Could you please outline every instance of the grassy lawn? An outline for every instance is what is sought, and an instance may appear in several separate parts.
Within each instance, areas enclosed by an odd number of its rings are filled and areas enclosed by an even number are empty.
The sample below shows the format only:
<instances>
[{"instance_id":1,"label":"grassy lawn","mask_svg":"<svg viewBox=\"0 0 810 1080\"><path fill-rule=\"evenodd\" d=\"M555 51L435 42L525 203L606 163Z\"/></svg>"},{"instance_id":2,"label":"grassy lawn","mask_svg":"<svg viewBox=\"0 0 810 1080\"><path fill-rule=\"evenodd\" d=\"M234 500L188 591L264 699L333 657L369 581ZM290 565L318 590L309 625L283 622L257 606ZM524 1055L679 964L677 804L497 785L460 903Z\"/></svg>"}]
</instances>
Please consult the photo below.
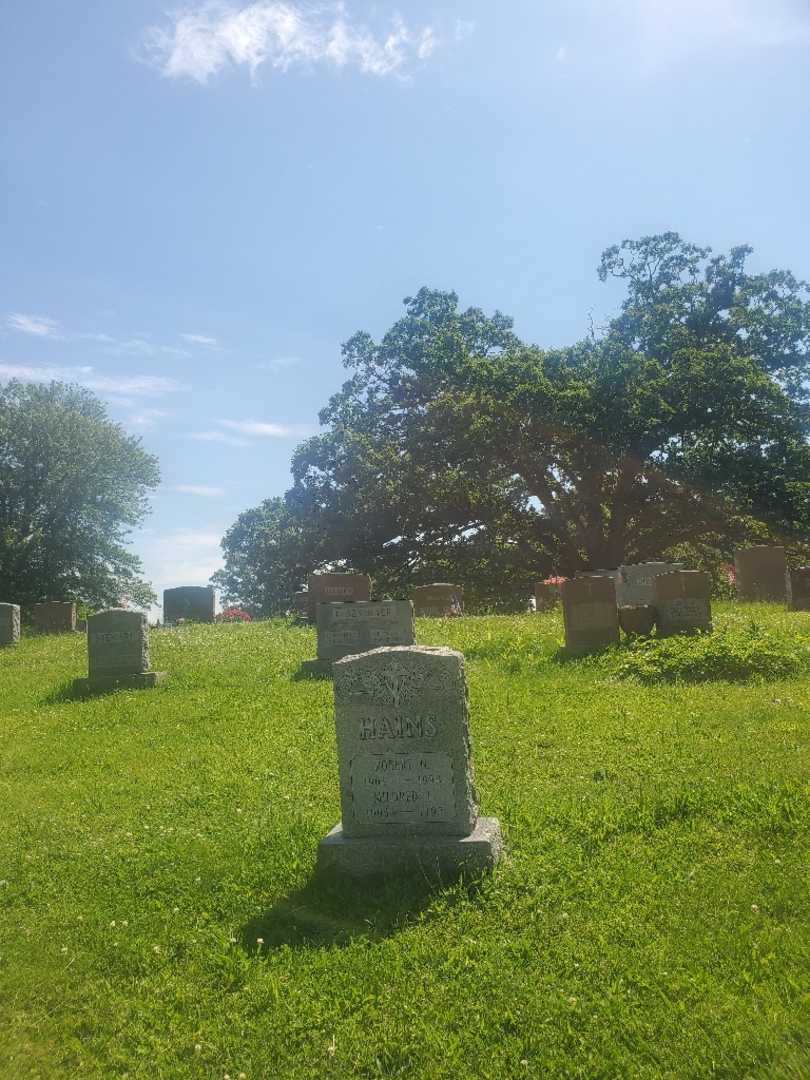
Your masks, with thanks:
<instances>
[{"instance_id":1,"label":"grassy lawn","mask_svg":"<svg viewBox=\"0 0 810 1080\"><path fill-rule=\"evenodd\" d=\"M559 615L419 621L418 641L459 647L468 657L474 757L482 812L500 817L509 857L480 887L407 885L339 890L312 883L316 846L340 817L330 681L295 679L299 661L314 654L314 632L278 621L153 632L153 667L172 675L163 688L75 701L64 692L72 678L87 673L83 636L25 640L0 654L0 1077L261 1078L379 1077L808 1078L810 1069L810 675L749 683L644 684L616 679L611 660L559 661ZM810 634L810 614L715 604L716 625L740 626L754 619L776 633Z\"/></svg>"}]
</instances>

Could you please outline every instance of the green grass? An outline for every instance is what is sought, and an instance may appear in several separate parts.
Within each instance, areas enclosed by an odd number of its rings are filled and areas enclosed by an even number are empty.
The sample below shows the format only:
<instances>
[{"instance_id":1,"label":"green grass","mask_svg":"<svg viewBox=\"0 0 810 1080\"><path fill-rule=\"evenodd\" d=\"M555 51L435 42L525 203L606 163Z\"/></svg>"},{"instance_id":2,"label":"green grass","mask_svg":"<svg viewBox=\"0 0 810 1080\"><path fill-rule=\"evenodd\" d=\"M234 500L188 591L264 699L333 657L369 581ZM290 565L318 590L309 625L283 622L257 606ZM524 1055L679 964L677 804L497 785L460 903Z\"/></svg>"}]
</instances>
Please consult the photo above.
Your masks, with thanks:
<instances>
[{"instance_id":1,"label":"green grass","mask_svg":"<svg viewBox=\"0 0 810 1080\"><path fill-rule=\"evenodd\" d=\"M419 642L452 645L468 655L474 756L482 812L501 818L509 858L481 886L407 884L341 889L312 883L316 846L339 815L330 681L295 679L298 662L314 653L313 631L274 622L161 631L152 634L153 666L172 675L161 688L74 702L64 690L87 666L83 637L27 639L0 657L0 1077L250 1078L392 1077L773 1078L807 1080L810 1061L810 671L799 662L790 678L774 679L755 661L732 681L679 681L670 657L660 678L626 678L626 648L595 659L561 661L558 615L420 621ZM768 605L716 605L716 625L741 642L752 620L765 635L766 652L784 637L791 655L810 645L810 616Z\"/></svg>"}]
</instances>

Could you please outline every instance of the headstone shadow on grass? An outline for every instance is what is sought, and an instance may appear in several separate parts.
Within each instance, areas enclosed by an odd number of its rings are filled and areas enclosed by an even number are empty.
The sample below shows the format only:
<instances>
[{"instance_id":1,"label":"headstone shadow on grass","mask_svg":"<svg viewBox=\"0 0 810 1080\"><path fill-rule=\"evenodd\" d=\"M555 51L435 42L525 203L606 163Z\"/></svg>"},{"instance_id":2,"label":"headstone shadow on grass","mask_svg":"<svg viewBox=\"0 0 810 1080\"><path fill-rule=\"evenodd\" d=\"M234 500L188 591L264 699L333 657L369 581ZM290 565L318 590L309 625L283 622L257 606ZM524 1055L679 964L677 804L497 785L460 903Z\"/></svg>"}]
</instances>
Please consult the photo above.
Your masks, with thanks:
<instances>
[{"instance_id":1,"label":"headstone shadow on grass","mask_svg":"<svg viewBox=\"0 0 810 1080\"><path fill-rule=\"evenodd\" d=\"M473 896L481 886L480 880L445 882L436 876L383 877L356 882L316 872L305 886L281 898L267 911L246 923L241 932L242 947L249 953L264 952L284 946L296 948L315 948L345 945L357 939L378 940L389 937L418 919L444 888L450 887L454 899Z\"/></svg>"}]
</instances>

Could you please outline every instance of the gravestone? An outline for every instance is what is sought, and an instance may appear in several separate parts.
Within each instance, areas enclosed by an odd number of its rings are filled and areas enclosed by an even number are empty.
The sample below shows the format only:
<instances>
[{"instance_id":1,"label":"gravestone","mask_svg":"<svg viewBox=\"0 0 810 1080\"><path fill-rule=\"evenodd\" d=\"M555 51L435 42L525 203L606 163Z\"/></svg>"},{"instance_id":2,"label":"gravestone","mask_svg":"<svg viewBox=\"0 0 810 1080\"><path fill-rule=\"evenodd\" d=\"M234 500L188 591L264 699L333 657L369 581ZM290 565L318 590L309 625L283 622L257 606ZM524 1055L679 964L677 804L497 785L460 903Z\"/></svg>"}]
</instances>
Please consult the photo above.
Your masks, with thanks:
<instances>
[{"instance_id":1,"label":"gravestone","mask_svg":"<svg viewBox=\"0 0 810 1080\"><path fill-rule=\"evenodd\" d=\"M318 603L371 601L371 580L368 575L351 572L340 572L338 573L313 573L308 576L307 603L307 613L311 622L316 620Z\"/></svg>"},{"instance_id":2,"label":"gravestone","mask_svg":"<svg viewBox=\"0 0 810 1080\"><path fill-rule=\"evenodd\" d=\"M76 604L72 602L62 602L52 601L35 604L32 609L32 621L34 629L41 633L51 633L74 632L76 628Z\"/></svg>"},{"instance_id":3,"label":"gravestone","mask_svg":"<svg viewBox=\"0 0 810 1080\"><path fill-rule=\"evenodd\" d=\"M342 820L319 844L318 869L355 877L438 872L442 875L479 872L491 868L500 856L502 844L498 819L479 818L471 764L467 693L463 655L450 649L414 646L379 649L338 660L334 666L334 693Z\"/></svg>"},{"instance_id":4,"label":"gravestone","mask_svg":"<svg viewBox=\"0 0 810 1080\"><path fill-rule=\"evenodd\" d=\"M298 620L306 620L308 617L308 594L306 590L300 590L293 593L292 604L292 609L295 615Z\"/></svg>"},{"instance_id":5,"label":"gravestone","mask_svg":"<svg viewBox=\"0 0 810 1080\"><path fill-rule=\"evenodd\" d=\"M457 585L445 583L434 583L413 588L412 595L415 615L421 617L454 617L463 615L463 587Z\"/></svg>"},{"instance_id":6,"label":"gravestone","mask_svg":"<svg viewBox=\"0 0 810 1080\"><path fill-rule=\"evenodd\" d=\"M535 585L535 611L546 611L552 609L557 603L559 596L556 587L545 582L537 582Z\"/></svg>"},{"instance_id":7,"label":"gravestone","mask_svg":"<svg viewBox=\"0 0 810 1080\"><path fill-rule=\"evenodd\" d=\"M671 572L681 568L681 564L675 564L663 561L649 561L644 563L623 565L619 567L616 577L616 594L619 607L628 606L652 605L654 601L654 578L660 574Z\"/></svg>"},{"instance_id":8,"label":"gravestone","mask_svg":"<svg viewBox=\"0 0 810 1080\"><path fill-rule=\"evenodd\" d=\"M7 603L0 603L0 647L15 644L19 642L20 634L20 606Z\"/></svg>"},{"instance_id":9,"label":"gravestone","mask_svg":"<svg viewBox=\"0 0 810 1080\"><path fill-rule=\"evenodd\" d=\"M790 570L790 586L789 609L795 611L810 611L810 565Z\"/></svg>"},{"instance_id":10,"label":"gravestone","mask_svg":"<svg viewBox=\"0 0 810 1080\"><path fill-rule=\"evenodd\" d=\"M784 548L762 545L736 550L734 556L737 599L753 601L785 601L787 586L786 582L787 568Z\"/></svg>"},{"instance_id":11,"label":"gravestone","mask_svg":"<svg viewBox=\"0 0 810 1080\"><path fill-rule=\"evenodd\" d=\"M619 625L614 576L595 574L578 576L562 583L561 588L565 634L565 647L570 652L582 652L599 649L617 643L619 639Z\"/></svg>"},{"instance_id":12,"label":"gravestone","mask_svg":"<svg viewBox=\"0 0 810 1080\"><path fill-rule=\"evenodd\" d=\"M619 623L622 630L628 635L648 636L652 631L655 624L656 615L654 605L623 605L618 608Z\"/></svg>"},{"instance_id":13,"label":"gravestone","mask_svg":"<svg viewBox=\"0 0 810 1080\"><path fill-rule=\"evenodd\" d=\"M697 571L675 571L655 577L655 605L658 634L664 636L701 630L708 631L712 630L710 601L711 581L709 574Z\"/></svg>"},{"instance_id":14,"label":"gravestone","mask_svg":"<svg viewBox=\"0 0 810 1080\"><path fill-rule=\"evenodd\" d=\"M333 662L345 656L362 653L384 646L402 646L415 644L413 604L408 600L393 601L365 601L345 603L319 603L317 609L317 661L304 661L303 670L325 672L331 670Z\"/></svg>"},{"instance_id":15,"label":"gravestone","mask_svg":"<svg viewBox=\"0 0 810 1080\"><path fill-rule=\"evenodd\" d=\"M75 687L80 692L94 692L120 688L143 688L155 686L165 678L165 673L149 671L149 652L147 618L145 613L123 609L108 609L89 617L87 631L89 675L87 679L76 680Z\"/></svg>"},{"instance_id":16,"label":"gravestone","mask_svg":"<svg viewBox=\"0 0 810 1080\"><path fill-rule=\"evenodd\" d=\"M202 587L189 586L165 589L163 595L163 624L175 623L181 620L210 623L215 621L215 612L216 596L213 587L208 586Z\"/></svg>"}]
</instances>

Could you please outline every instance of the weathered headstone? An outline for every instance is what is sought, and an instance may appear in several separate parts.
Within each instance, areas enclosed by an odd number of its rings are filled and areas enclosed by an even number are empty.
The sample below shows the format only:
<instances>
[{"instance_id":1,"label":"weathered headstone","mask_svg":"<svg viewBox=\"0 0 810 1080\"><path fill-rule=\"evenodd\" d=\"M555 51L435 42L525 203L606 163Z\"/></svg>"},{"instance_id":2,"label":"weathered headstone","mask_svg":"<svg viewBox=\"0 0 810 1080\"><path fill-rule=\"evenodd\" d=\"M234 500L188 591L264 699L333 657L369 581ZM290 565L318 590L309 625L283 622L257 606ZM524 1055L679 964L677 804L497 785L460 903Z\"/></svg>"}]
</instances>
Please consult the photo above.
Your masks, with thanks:
<instances>
[{"instance_id":1,"label":"weathered headstone","mask_svg":"<svg viewBox=\"0 0 810 1080\"><path fill-rule=\"evenodd\" d=\"M412 595L415 616L423 617L454 617L463 615L463 586L445 583L434 583L413 588Z\"/></svg>"},{"instance_id":2,"label":"weathered headstone","mask_svg":"<svg viewBox=\"0 0 810 1080\"><path fill-rule=\"evenodd\" d=\"M76 603L70 602L49 601L32 605L32 623L35 630L41 633L51 633L74 632L76 628Z\"/></svg>"},{"instance_id":3,"label":"weathered headstone","mask_svg":"<svg viewBox=\"0 0 810 1080\"><path fill-rule=\"evenodd\" d=\"M209 623L214 621L215 617L216 596L213 588L209 586L200 587L192 586L165 589L163 595L163 618L164 624L177 623L180 619L184 620Z\"/></svg>"},{"instance_id":4,"label":"weathered headstone","mask_svg":"<svg viewBox=\"0 0 810 1080\"><path fill-rule=\"evenodd\" d=\"M368 651L385 646L413 645L415 641L413 605L409 600L393 601L366 601L343 603L320 603L317 608L317 660L304 662L303 669L313 671L330 671L333 662L343 657Z\"/></svg>"},{"instance_id":5,"label":"weathered headstone","mask_svg":"<svg viewBox=\"0 0 810 1080\"><path fill-rule=\"evenodd\" d=\"M118 688L143 688L155 686L165 678L165 673L149 671L149 652L147 618L145 613L123 609L108 609L89 617L87 634L89 677L75 681L76 689L81 692L95 692Z\"/></svg>"},{"instance_id":6,"label":"weathered headstone","mask_svg":"<svg viewBox=\"0 0 810 1080\"><path fill-rule=\"evenodd\" d=\"M619 607L627 606L652 605L654 601L654 578L660 574L680 569L682 565L661 561L649 561L644 563L623 565L619 567L616 577L616 594Z\"/></svg>"},{"instance_id":7,"label":"weathered headstone","mask_svg":"<svg viewBox=\"0 0 810 1080\"><path fill-rule=\"evenodd\" d=\"M622 630L628 635L647 636L651 633L655 624L655 608L651 605L623 605L618 608L619 623Z\"/></svg>"},{"instance_id":8,"label":"weathered headstone","mask_svg":"<svg viewBox=\"0 0 810 1080\"><path fill-rule=\"evenodd\" d=\"M698 571L675 571L655 577L655 600L656 622L659 635L667 635L692 632L698 630L708 631L712 629L710 599L711 579L709 574Z\"/></svg>"},{"instance_id":9,"label":"weathered headstone","mask_svg":"<svg viewBox=\"0 0 810 1080\"><path fill-rule=\"evenodd\" d=\"M20 636L20 606L8 603L0 603L0 647L18 643Z\"/></svg>"},{"instance_id":10,"label":"weathered headstone","mask_svg":"<svg viewBox=\"0 0 810 1080\"><path fill-rule=\"evenodd\" d=\"M307 612L311 621L315 621L318 603L371 601L371 580L369 575L351 572L338 572L336 573L313 573L308 576L307 603Z\"/></svg>"},{"instance_id":11,"label":"weathered headstone","mask_svg":"<svg viewBox=\"0 0 810 1080\"><path fill-rule=\"evenodd\" d=\"M790 588L789 609L795 611L810 611L810 565L790 570Z\"/></svg>"},{"instance_id":12,"label":"weathered headstone","mask_svg":"<svg viewBox=\"0 0 810 1080\"><path fill-rule=\"evenodd\" d=\"M443 875L480 872L496 864L503 844L497 818L479 818L471 764L467 694L463 655L450 649L414 646L378 649L336 661L334 689L342 820L319 844L318 868L354 877L436 871Z\"/></svg>"},{"instance_id":13,"label":"weathered headstone","mask_svg":"<svg viewBox=\"0 0 810 1080\"><path fill-rule=\"evenodd\" d=\"M614 578L610 575L580 575L561 584L566 649L571 652L582 652L599 649L617 643L619 639L619 622Z\"/></svg>"},{"instance_id":14,"label":"weathered headstone","mask_svg":"<svg viewBox=\"0 0 810 1080\"><path fill-rule=\"evenodd\" d=\"M555 586L542 581L535 584L535 611L546 611L552 609L558 601L559 597L559 593Z\"/></svg>"},{"instance_id":15,"label":"weathered headstone","mask_svg":"<svg viewBox=\"0 0 810 1080\"><path fill-rule=\"evenodd\" d=\"M304 620L308 618L308 594L306 590L300 590L293 593L292 604L292 609L294 613L299 620Z\"/></svg>"},{"instance_id":16,"label":"weathered headstone","mask_svg":"<svg viewBox=\"0 0 810 1080\"><path fill-rule=\"evenodd\" d=\"M737 596L739 600L760 601L784 601L786 597L787 584L786 580L787 570L785 551L783 547L759 545L735 551L735 576Z\"/></svg>"}]
</instances>

